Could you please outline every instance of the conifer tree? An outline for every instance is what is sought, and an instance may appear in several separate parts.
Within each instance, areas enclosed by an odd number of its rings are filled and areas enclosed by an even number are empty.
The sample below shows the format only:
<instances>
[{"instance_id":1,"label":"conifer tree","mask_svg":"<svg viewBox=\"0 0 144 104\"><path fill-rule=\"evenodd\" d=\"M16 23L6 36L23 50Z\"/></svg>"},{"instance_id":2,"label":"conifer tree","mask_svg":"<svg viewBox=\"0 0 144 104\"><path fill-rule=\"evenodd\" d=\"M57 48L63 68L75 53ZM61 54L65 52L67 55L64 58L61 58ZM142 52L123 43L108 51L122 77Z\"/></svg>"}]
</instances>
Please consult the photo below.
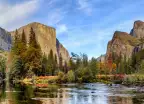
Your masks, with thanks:
<instances>
[{"instance_id":1,"label":"conifer tree","mask_svg":"<svg viewBox=\"0 0 144 104\"><path fill-rule=\"evenodd\" d=\"M19 44L20 46L19 42L20 44L20 37L18 32L16 28L14 39L12 50L12 51L15 55L19 55L20 53Z\"/></svg>"},{"instance_id":2,"label":"conifer tree","mask_svg":"<svg viewBox=\"0 0 144 104\"><path fill-rule=\"evenodd\" d=\"M41 63L42 59L42 55L40 46L37 42L36 38L35 33L33 30L33 28L31 28L30 33L29 46L27 50L26 57L26 63L27 61L26 65L26 69L33 71L34 73L38 75L39 72L40 74L42 67L42 61Z\"/></svg>"},{"instance_id":3,"label":"conifer tree","mask_svg":"<svg viewBox=\"0 0 144 104\"><path fill-rule=\"evenodd\" d=\"M46 55L45 56L45 52L42 58L42 75L46 75L48 70L48 59Z\"/></svg>"},{"instance_id":4,"label":"conifer tree","mask_svg":"<svg viewBox=\"0 0 144 104\"><path fill-rule=\"evenodd\" d=\"M26 37L24 30L23 29L22 35L22 39L21 39L23 44L26 45L27 44Z\"/></svg>"},{"instance_id":5,"label":"conifer tree","mask_svg":"<svg viewBox=\"0 0 144 104\"><path fill-rule=\"evenodd\" d=\"M50 73L52 75L54 75L55 70L54 67L54 58L53 51L51 49L50 52L48 56L48 61Z\"/></svg>"},{"instance_id":6,"label":"conifer tree","mask_svg":"<svg viewBox=\"0 0 144 104\"><path fill-rule=\"evenodd\" d=\"M23 30L21 38L21 48L20 46L21 50L21 57L24 58L24 55L27 49L27 43L25 34L24 30ZM24 60L24 59L23 58L23 60Z\"/></svg>"}]
</instances>

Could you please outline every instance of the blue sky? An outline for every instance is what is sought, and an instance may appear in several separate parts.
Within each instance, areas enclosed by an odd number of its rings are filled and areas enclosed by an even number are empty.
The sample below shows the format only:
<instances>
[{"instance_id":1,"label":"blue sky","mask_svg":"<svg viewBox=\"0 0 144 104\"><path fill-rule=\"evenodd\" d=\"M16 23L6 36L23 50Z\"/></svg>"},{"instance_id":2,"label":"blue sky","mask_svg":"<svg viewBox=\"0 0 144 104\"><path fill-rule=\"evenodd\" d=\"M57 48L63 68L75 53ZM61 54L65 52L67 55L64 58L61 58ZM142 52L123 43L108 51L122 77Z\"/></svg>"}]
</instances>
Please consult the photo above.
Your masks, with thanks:
<instances>
[{"instance_id":1,"label":"blue sky","mask_svg":"<svg viewBox=\"0 0 144 104\"><path fill-rule=\"evenodd\" d=\"M131 29L133 26L133 22L136 20L144 20L144 0L0 0L0 27L2 27L10 31L32 22L39 22L47 25L56 28L57 32L57 37L60 41L69 51L70 52L80 53L80 52L88 54L89 57L93 57L91 56L97 57L106 52L107 46L108 41L112 38L114 31L118 30L120 31L124 31L129 33Z\"/></svg>"}]
</instances>

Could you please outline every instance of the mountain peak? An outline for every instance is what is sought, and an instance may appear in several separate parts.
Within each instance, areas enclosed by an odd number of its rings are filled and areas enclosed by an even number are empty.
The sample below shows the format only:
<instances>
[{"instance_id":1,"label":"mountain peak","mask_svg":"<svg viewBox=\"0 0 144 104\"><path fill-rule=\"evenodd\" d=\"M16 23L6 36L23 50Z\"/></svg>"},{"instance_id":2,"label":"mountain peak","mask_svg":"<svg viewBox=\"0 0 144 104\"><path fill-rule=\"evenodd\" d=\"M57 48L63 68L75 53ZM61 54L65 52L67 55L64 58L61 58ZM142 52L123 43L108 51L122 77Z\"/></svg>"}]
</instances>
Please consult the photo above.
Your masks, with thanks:
<instances>
[{"instance_id":1,"label":"mountain peak","mask_svg":"<svg viewBox=\"0 0 144 104\"><path fill-rule=\"evenodd\" d=\"M48 26L44 24L37 22L32 22L24 26L28 26L33 27L33 26L36 27L40 27L51 28L55 30L56 29L50 26Z\"/></svg>"},{"instance_id":2,"label":"mountain peak","mask_svg":"<svg viewBox=\"0 0 144 104\"><path fill-rule=\"evenodd\" d=\"M134 27L135 29L139 28L144 27L144 22L139 20L138 20L134 22Z\"/></svg>"}]
</instances>

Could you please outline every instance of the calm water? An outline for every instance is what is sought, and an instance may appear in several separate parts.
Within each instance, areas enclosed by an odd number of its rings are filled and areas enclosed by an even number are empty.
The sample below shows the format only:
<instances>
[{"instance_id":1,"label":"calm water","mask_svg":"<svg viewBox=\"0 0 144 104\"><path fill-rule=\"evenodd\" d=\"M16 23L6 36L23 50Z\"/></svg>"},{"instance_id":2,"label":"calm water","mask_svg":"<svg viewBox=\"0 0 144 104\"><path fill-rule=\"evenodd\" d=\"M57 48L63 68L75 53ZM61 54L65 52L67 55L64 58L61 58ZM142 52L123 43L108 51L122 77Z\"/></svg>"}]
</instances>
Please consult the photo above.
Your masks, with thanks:
<instances>
[{"instance_id":1,"label":"calm water","mask_svg":"<svg viewBox=\"0 0 144 104\"><path fill-rule=\"evenodd\" d=\"M133 93L133 91L137 90L134 88L130 88L118 85L109 86L104 84L96 83L93 83L89 84L84 84L78 85L80 84L75 84L57 85L51 85L47 88L39 88L39 89L32 86L16 85L14 86L16 87L10 87L8 91L8 88L6 91L5 85L1 85L0 94L0 104L144 104L144 94L142 93Z\"/></svg>"}]
</instances>

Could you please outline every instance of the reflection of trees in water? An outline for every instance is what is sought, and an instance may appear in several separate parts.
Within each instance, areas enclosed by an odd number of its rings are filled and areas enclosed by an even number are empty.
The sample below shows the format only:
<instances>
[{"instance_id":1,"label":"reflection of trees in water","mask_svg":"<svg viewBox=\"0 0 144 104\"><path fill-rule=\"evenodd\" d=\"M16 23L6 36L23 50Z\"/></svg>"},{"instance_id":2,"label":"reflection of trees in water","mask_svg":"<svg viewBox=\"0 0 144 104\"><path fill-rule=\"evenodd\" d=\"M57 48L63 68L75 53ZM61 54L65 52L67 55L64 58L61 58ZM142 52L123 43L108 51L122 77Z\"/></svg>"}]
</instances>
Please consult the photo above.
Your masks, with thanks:
<instances>
[{"instance_id":1,"label":"reflection of trees in water","mask_svg":"<svg viewBox=\"0 0 144 104\"><path fill-rule=\"evenodd\" d=\"M5 83L2 83L0 87L0 102L3 102L5 100L6 96L5 87Z\"/></svg>"},{"instance_id":2,"label":"reflection of trees in water","mask_svg":"<svg viewBox=\"0 0 144 104\"><path fill-rule=\"evenodd\" d=\"M37 88L32 86L28 86L17 84L11 89L9 90L14 91L16 92L5 92L5 87L2 87L0 91L0 104L143 104L141 103L137 103L138 99L137 101L138 98L135 98L135 100L130 97L111 96L105 95L107 92L107 90L103 91L105 92L97 91L99 92L94 92L93 90L87 89L67 88L64 87L64 88L52 86L47 88ZM11 94L10 99L9 97L7 101L6 93L10 93ZM4 103L1 103L2 102Z\"/></svg>"},{"instance_id":3,"label":"reflection of trees in water","mask_svg":"<svg viewBox=\"0 0 144 104\"><path fill-rule=\"evenodd\" d=\"M133 104L132 97L127 97L113 96L109 96L109 103L107 104Z\"/></svg>"},{"instance_id":4,"label":"reflection of trees in water","mask_svg":"<svg viewBox=\"0 0 144 104\"><path fill-rule=\"evenodd\" d=\"M32 101L31 98L34 97L34 88L33 90L32 86L22 86L19 84L17 85L16 85L12 88L10 88L10 90L6 92L6 88L4 85L0 90L0 104L43 104L39 101Z\"/></svg>"}]
</instances>

